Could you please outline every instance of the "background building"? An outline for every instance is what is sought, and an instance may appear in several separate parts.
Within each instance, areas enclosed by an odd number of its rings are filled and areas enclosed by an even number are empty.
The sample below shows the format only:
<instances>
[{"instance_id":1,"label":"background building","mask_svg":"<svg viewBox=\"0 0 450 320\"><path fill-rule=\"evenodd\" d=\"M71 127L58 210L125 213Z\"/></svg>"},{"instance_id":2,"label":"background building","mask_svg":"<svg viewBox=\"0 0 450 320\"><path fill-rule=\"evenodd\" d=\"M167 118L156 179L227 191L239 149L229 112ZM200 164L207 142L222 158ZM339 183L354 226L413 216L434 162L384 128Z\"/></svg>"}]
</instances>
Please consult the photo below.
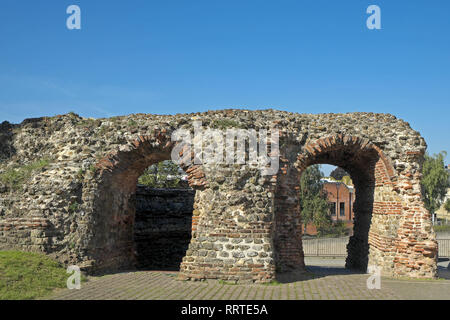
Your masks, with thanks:
<instances>
[{"instance_id":1,"label":"background building","mask_svg":"<svg viewBox=\"0 0 450 320\"><path fill-rule=\"evenodd\" d=\"M353 206L355 199L355 191L353 185L348 185L343 182L334 180L327 178L323 178L322 181L324 182L323 187L327 193L330 206L330 211L329 211L332 221L343 221L348 228L352 229L354 216ZM318 233L314 225L309 224L306 229L306 233L310 235L314 235Z\"/></svg>"}]
</instances>

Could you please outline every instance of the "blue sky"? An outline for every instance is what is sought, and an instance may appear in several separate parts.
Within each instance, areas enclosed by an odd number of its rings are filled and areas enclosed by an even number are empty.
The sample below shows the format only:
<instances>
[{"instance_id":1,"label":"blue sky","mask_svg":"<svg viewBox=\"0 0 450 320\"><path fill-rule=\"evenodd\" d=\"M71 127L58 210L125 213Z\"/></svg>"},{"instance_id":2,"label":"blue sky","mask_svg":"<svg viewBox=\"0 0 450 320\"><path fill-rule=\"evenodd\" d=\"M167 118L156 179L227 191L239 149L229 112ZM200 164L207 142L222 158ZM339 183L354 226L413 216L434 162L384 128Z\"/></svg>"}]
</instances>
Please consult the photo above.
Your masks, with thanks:
<instances>
[{"instance_id":1,"label":"blue sky","mask_svg":"<svg viewBox=\"0 0 450 320\"><path fill-rule=\"evenodd\" d=\"M407 121L424 136L429 146L429 152L449 151L450 81L450 4L449 0L417 1L363 1L359 0L335 1L284 1L226 0L156 1L144 0L122 1L62 1L2 0L0 6L0 121L20 122L25 118L74 112L87 117L104 117L134 113L170 114L228 108L264 109L271 108L302 113L350 112L358 111L391 113ZM81 7L82 30L66 29L66 9L71 3ZM366 8L372 4L380 5L382 30L367 30L366 25Z\"/></svg>"}]
</instances>

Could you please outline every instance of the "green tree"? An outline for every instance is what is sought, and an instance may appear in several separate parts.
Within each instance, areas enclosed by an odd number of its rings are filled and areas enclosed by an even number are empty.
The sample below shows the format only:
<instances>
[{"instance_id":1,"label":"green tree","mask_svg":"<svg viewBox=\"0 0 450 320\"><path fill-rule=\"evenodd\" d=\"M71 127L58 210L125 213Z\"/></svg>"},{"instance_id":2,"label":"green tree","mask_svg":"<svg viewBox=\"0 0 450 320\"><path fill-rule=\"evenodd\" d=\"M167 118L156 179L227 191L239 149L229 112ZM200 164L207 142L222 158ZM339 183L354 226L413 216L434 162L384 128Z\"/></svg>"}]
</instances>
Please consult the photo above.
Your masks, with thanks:
<instances>
[{"instance_id":1,"label":"green tree","mask_svg":"<svg viewBox=\"0 0 450 320\"><path fill-rule=\"evenodd\" d=\"M322 172L319 169L319 165L313 165L308 167L302 175L300 181L300 205L302 220L305 227L310 223L314 224L318 231L319 235L325 230L329 230L332 223L331 218L329 215L329 206L326 193L323 189L323 184L321 180L323 176Z\"/></svg>"},{"instance_id":2,"label":"green tree","mask_svg":"<svg viewBox=\"0 0 450 320\"><path fill-rule=\"evenodd\" d=\"M327 227L325 227L319 230L320 231L318 235L321 236L325 235L328 236L333 237L337 237L342 236L348 234L348 229L344 221L340 220L336 220L338 221L335 221Z\"/></svg>"},{"instance_id":3,"label":"green tree","mask_svg":"<svg viewBox=\"0 0 450 320\"><path fill-rule=\"evenodd\" d=\"M142 175L138 178L138 183L144 185L154 188L172 188L179 187L181 182L180 175L180 168L173 162L169 160L165 161L162 161L147 168Z\"/></svg>"},{"instance_id":4,"label":"green tree","mask_svg":"<svg viewBox=\"0 0 450 320\"><path fill-rule=\"evenodd\" d=\"M446 152L444 151L432 156L426 154L423 166L423 175L421 180L421 184L423 191L423 198L426 209L431 213L434 213L440 206L446 194L449 183L449 175L444 166L444 157L446 156Z\"/></svg>"},{"instance_id":5,"label":"green tree","mask_svg":"<svg viewBox=\"0 0 450 320\"><path fill-rule=\"evenodd\" d=\"M444 207L447 212L450 213L450 199L448 199L445 204L445 207Z\"/></svg>"},{"instance_id":6,"label":"green tree","mask_svg":"<svg viewBox=\"0 0 450 320\"><path fill-rule=\"evenodd\" d=\"M335 168L330 174L331 177L339 181L343 179L343 177L348 176L350 175L345 171L345 170L340 167Z\"/></svg>"}]
</instances>

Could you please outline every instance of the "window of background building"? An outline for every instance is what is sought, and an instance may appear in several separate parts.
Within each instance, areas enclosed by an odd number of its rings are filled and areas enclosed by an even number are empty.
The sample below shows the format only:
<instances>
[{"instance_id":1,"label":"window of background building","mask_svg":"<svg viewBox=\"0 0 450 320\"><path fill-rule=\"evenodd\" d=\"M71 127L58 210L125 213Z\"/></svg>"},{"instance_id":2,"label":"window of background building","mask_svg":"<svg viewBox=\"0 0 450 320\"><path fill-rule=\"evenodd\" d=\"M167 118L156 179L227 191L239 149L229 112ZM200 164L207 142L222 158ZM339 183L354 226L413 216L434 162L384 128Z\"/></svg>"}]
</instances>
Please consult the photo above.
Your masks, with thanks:
<instances>
[{"instance_id":1,"label":"window of background building","mask_svg":"<svg viewBox=\"0 0 450 320\"><path fill-rule=\"evenodd\" d=\"M332 216L336 216L336 204L337 203L333 202L331 203L330 204L330 213Z\"/></svg>"},{"instance_id":2,"label":"window of background building","mask_svg":"<svg viewBox=\"0 0 450 320\"><path fill-rule=\"evenodd\" d=\"M340 202L340 216L345 216L345 202Z\"/></svg>"}]
</instances>

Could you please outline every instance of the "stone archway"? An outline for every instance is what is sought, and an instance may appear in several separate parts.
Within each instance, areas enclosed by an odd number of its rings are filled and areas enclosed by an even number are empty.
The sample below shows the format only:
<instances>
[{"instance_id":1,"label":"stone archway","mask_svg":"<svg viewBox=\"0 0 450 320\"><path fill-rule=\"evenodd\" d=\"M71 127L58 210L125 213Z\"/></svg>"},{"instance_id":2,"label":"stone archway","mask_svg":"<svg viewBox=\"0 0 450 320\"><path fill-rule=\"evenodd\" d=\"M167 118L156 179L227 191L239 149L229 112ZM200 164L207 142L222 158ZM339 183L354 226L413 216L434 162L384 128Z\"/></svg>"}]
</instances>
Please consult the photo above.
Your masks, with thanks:
<instances>
[{"instance_id":1,"label":"stone archway","mask_svg":"<svg viewBox=\"0 0 450 320\"><path fill-rule=\"evenodd\" d=\"M90 272L112 271L129 267L133 261L132 238L133 208L129 200L136 187L136 181L144 169L154 163L169 159L174 145L170 134L180 128L195 132L194 121L201 121L206 128L245 128L258 131L276 127L280 132L280 171L273 176L262 176L259 170L247 165L204 164L182 168L189 174L190 185L197 189L193 211L192 239L180 268L180 277L186 279L216 278L227 280L267 282L275 278L276 270L304 268L296 187L302 170L313 163L329 163L345 168L357 184L358 196L355 233L348 247L347 267L363 269L368 265L381 266L384 274L424 278L436 276L437 246L429 212L424 208L420 186L421 166L426 148L425 140L404 121L388 114L362 113L332 114L302 114L271 110L220 110L191 114L165 115L140 114L104 119L86 119L73 114L25 120L21 125L2 124L0 128L0 156L0 174L15 169L27 173L26 180L19 183L0 183L0 249L13 249L46 252L65 264L75 264Z\"/></svg>"},{"instance_id":2,"label":"stone archway","mask_svg":"<svg viewBox=\"0 0 450 320\"><path fill-rule=\"evenodd\" d=\"M394 188L396 181L393 168L390 162L379 148L367 140L352 136L338 135L316 140L305 145L304 150L298 157L296 165L301 172L310 164L329 164L341 167L349 173L355 186L356 194L356 201L354 205L354 230L347 247L348 253L346 261L346 268L366 271L369 264L383 267L384 272L390 272L393 267L393 257L396 251L395 244L399 219L401 214L401 200Z\"/></svg>"},{"instance_id":3,"label":"stone archway","mask_svg":"<svg viewBox=\"0 0 450 320\"><path fill-rule=\"evenodd\" d=\"M392 162L380 148L366 139L339 134L338 135L321 138L307 142L301 149L295 162L287 160L277 177L277 187L275 193L274 245L277 268L279 272L298 270L304 270L305 266L301 239L302 235L298 188L300 175L311 164L329 164L341 167L349 173L355 185L356 193L356 201L354 205L354 230L347 247L346 268L353 269L365 272L368 266L380 267L382 274L390 276L404 274L433 275L434 269L427 268L434 260L435 240L425 239L427 232L426 224L428 220L420 221L414 234L413 227L408 218L419 211L426 215L422 208L412 208L403 195L414 187L411 183L404 184L395 173ZM410 249L415 246L417 261L411 259L412 255L405 254L406 249ZM416 234L421 230L424 237L421 243L417 242ZM412 198L409 202L417 204L417 198Z\"/></svg>"},{"instance_id":4,"label":"stone archway","mask_svg":"<svg viewBox=\"0 0 450 320\"><path fill-rule=\"evenodd\" d=\"M146 168L161 161L170 160L172 149L177 145L170 140L171 137L156 131L155 135L141 136L126 147L114 151L98 161L96 168L98 172L96 189L97 193L93 203L94 222L91 227L92 233L89 246L91 256L101 272L132 268L136 266L134 235L135 203L135 196L138 178ZM196 190L203 189L207 184L200 165L191 165L182 167L188 175L189 185ZM195 217L192 217L192 228L195 229ZM151 143L155 136L158 143ZM96 270L95 265L91 270Z\"/></svg>"}]
</instances>

